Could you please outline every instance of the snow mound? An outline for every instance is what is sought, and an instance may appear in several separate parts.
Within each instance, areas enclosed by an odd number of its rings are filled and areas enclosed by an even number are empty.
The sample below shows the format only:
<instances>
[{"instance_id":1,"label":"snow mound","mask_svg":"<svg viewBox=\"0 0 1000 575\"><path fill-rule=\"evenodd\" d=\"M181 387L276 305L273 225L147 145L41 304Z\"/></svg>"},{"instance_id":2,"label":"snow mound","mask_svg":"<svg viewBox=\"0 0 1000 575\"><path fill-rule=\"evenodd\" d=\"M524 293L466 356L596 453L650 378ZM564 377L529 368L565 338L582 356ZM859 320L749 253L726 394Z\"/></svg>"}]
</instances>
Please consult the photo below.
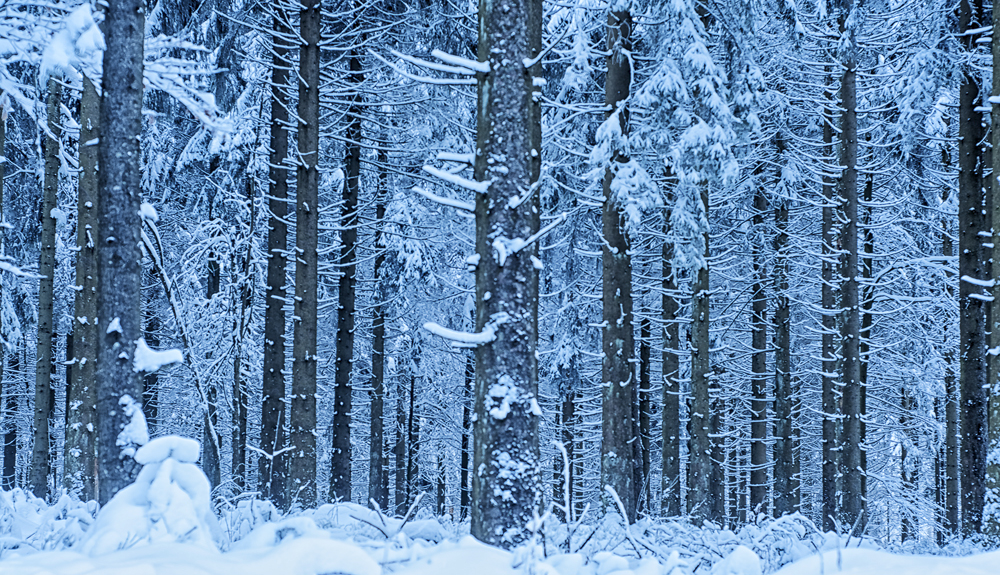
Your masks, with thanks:
<instances>
[{"instance_id":1,"label":"snow mound","mask_svg":"<svg viewBox=\"0 0 1000 575\"><path fill-rule=\"evenodd\" d=\"M820 575L826 573L842 575L924 575L932 574L963 575L991 575L998 572L997 566L1000 561L1000 552L985 553L963 557L952 557L917 555L895 555L884 551L852 548L838 551L827 551L821 556L815 554L785 567L778 571L775 575Z\"/></svg>"},{"instance_id":2,"label":"snow mound","mask_svg":"<svg viewBox=\"0 0 1000 575\"><path fill-rule=\"evenodd\" d=\"M221 532L210 505L210 484L203 472L191 462L192 449L197 454L197 442L176 437L163 437L138 450L137 457L144 466L134 483L121 490L98 514L95 523L79 546L83 553L95 556L126 548L157 543L178 542L215 550L217 541L221 540Z\"/></svg>"},{"instance_id":3,"label":"snow mound","mask_svg":"<svg viewBox=\"0 0 1000 575\"><path fill-rule=\"evenodd\" d=\"M759 558L756 553L743 545L739 545L722 561L715 565L712 571L712 575L762 575L761 563Z\"/></svg>"}]
</instances>

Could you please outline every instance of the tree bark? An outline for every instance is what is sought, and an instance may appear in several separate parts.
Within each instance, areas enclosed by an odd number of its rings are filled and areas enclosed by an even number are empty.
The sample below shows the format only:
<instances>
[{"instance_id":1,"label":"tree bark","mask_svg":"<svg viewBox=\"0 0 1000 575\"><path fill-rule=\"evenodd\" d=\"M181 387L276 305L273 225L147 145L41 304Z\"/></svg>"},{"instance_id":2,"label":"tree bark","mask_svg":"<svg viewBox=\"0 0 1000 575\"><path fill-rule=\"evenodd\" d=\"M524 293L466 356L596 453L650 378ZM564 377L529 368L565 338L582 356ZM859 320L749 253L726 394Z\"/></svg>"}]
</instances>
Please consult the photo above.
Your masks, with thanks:
<instances>
[{"instance_id":1,"label":"tree bark","mask_svg":"<svg viewBox=\"0 0 1000 575\"><path fill-rule=\"evenodd\" d=\"M766 364L767 332L767 300L765 292L765 267L763 259L763 242L754 240L752 250L752 262L755 280L752 297L751 340L753 350L751 362L752 381L751 422L750 507L754 514L767 512L768 471L767 452L767 406L768 402ZM758 185L753 199L754 207L753 224L762 241L764 232L764 214L767 209L767 203L762 187Z\"/></svg>"},{"instance_id":2,"label":"tree bark","mask_svg":"<svg viewBox=\"0 0 1000 575\"><path fill-rule=\"evenodd\" d=\"M17 424L13 419L17 409L17 401L14 387L11 382L7 385L4 412L7 429L4 436L4 459L1 486L3 490L10 491L17 486L16 466L17 454ZM21 368L17 353L9 353L10 371L15 372Z\"/></svg>"},{"instance_id":3,"label":"tree bark","mask_svg":"<svg viewBox=\"0 0 1000 575\"><path fill-rule=\"evenodd\" d=\"M146 418L147 425L151 438L154 434L158 421L158 402L159 380L157 372L149 372L142 377L143 385L143 412ZM147 345L154 349L158 349L160 344L159 334L161 327L161 322L152 307L152 301L147 301L146 319L144 331L144 337Z\"/></svg>"},{"instance_id":4,"label":"tree bark","mask_svg":"<svg viewBox=\"0 0 1000 575\"><path fill-rule=\"evenodd\" d=\"M396 439L393 449L395 460L395 477L394 500L395 514L402 517L405 513L408 499L407 467L407 440L408 432L406 402L406 395L404 391L403 379L398 377L396 387L396 420L395 429Z\"/></svg>"},{"instance_id":5,"label":"tree bark","mask_svg":"<svg viewBox=\"0 0 1000 575\"><path fill-rule=\"evenodd\" d=\"M234 327L233 387L232 394L232 464L232 480L241 491L247 488L246 478L247 472L246 460L248 439L248 410L249 396L244 380L244 344L251 321L253 297L253 265L252 252L253 242L248 241L243 255L236 287L239 308ZM253 238L256 234L256 204L252 179L246 178L246 199L249 207L248 238Z\"/></svg>"},{"instance_id":6,"label":"tree bark","mask_svg":"<svg viewBox=\"0 0 1000 575\"><path fill-rule=\"evenodd\" d=\"M631 283L632 273L629 241L624 229L622 207L611 188L619 166L628 162L627 151L615 149L603 179L604 199L602 221L604 239L602 251L603 316L602 341L602 369L603 393L601 459L601 502L609 512L617 507L604 490L606 486L612 488L623 502L629 523L635 522L636 508L631 452L635 434L632 412L632 401L634 381L631 361L634 347ZM629 11L612 11L608 16L606 93L607 119L617 114L621 134L628 136L629 130L628 101L632 79L630 60L632 20Z\"/></svg>"},{"instance_id":7,"label":"tree bark","mask_svg":"<svg viewBox=\"0 0 1000 575\"><path fill-rule=\"evenodd\" d=\"M384 354L386 314L384 304L386 295L381 287L385 284L381 276L385 258L383 231L388 187L387 155L383 149L379 149L378 154L380 170L376 203L376 218L375 227L377 255L375 259L373 275L375 283L372 352L372 385L370 419L370 446L368 498L376 503L381 510L388 509L388 492L387 473L384 449ZM463 441L466 436L463 430ZM465 453L463 444L463 457Z\"/></svg>"},{"instance_id":8,"label":"tree bark","mask_svg":"<svg viewBox=\"0 0 1000 575\"><path fill-rule=\"evenodd\" d=\"M474 398L475 367L473 354L469 353L466 361L465 382L463 401L462 446L460 477L460 520L464 521L469 516L471 488L470 478L471 468L471 437L472 415L470 403Z\"/></svg>"},{"instance_id":9,"label":"tree bark","mask_svg":"<svg viewBox=\"0 0 1000 575\"><path fill-rule=\"evenodd\" d=\"M774 288L775 298L774 331L775 366L774 385L775 400L774 405L774 483L773 487L774 517L778 517L796 512L799 505L791 488L794 444L792 431L794 398L792 394L791 375L790 304L788 295L789 285L789 267L788 200L781 199L774 209L775 225L777 231L774 241L775 262L774 267ZM779 161L784 152L784 143L779 134L777 142Z\"/></svg>"},{"instance_id":10,"label":"tree bark","mask_svg":"<svg viewBox=\"0 0 1000 575\"><path fill-rule=\"evenodd\" d=\"M296 204L296 256L291 414L289 439L291 449L289 471L290 499L305 508L312 507L316 500L316 439L317 309L318 225L319 209L318 202L319 106L321 9L319 0L304 0L300 14L299 102L298 153Z\"/></svg>"},{"instance_id":11,"label":"tree bark","mask_svg":"<svg viewBox=\"0 0 1000 575\"><path fill-rule=\"evenodd\" d=\"M641 446L642 472L638 479L636 504L637 510L649 511L650 504L651 456L650 448L651 434L651 423L650 352L651 321L648 317L643 317L640 322L639 367L639 382L638 393L639 399L638 440Z\"/></svg>"},{"instance_id":12,"label":"tree bark","mask_svg":"<svg viewBox=\"0 0 1000 575\"><path fill-rule=\"evenodd\" d=\"M52 388L53 352L55 345L53 318L54 275L56 267L56 218L52 213L57 207L60 162L59 155L61 132L61 104L62 86L59 79L53 76L47 80L48 92L46 101L48 129L52 134L43 134L44 148L44 179L42 203L40 213L41 227L38 272L40 276L38 292L38 327L36 355L32 459L29 473L31 489L36 496L44 499L48 492L48 477L51 469L50 452L49 412L52 408L50 397Z\"/></svg>"},{"instance_id":13,"label":"tree bark","mask_svg":"<svg viewBox=\"0 0 1000 575\"><path fill-rule=\"evenodd\" d=\"M980 531L985 491L987 433L986 394L986 377L985 304L981 287L960 278L959 286L960 334L960 373L961 419L960 423L961 451L962 532L968 536ZM978 234L988 228L983 213L982 172L980 142L983 136L981 115L975 109L979 100L980 90L978 75L971 71L964 71L962 77L959 106L959 164L958 168L959 212L959 277L980 281L987 279L982 256L982 242ZM958 10L958 31L964 32L980 26L976 20L981 10L981 0L961 0ZM962 39L968 51L973 50L976 35L967 34Z\"/></svg>"},{"instance_id":14,"label":"tree bark","mask_svg":"<svg viewBox=\"0 0 1000 575\"><path fill-rule=\"evenodd\" d=\"M838 519L839 449L837 429L838 415L840 411L840 399L834 376L837 365L834 337L836 330L836 313L834 274L835 259L838 248L838 238L834 228L834 190L832 178L825 175L823 179L822 238L822 287L821 291L822 325L821 347L822 351L822 407L823 411L822 434L822 531L833 531ZM832 110L826 107L823 111L823 139L825 152L828 157L833 156L833 124ZM832 95L828 93L827 97L832 100Z\"/></svg>"},{"instance_id":15,"label":"tree bark","mask_svg":"<svg viewBox=\"0 0 1000 575\"><path fill-rule=\"evenodd\" d=\"M676 270L672 268L673 245L665 241L662 246L661 271L663 338L662 367L662 456L661 515L665 517L675 517L681 515L680 441L680 403L679 364L680 342L678 316L679 304L675 296L677 289ZM669 236L670 207L664 214L664 236ZM671 205L671 198L668 197L667 206Z\"/></svg>"},{"instance_id":16,"label":"tree bark","mask_svg":"<svg viewBox=\"0 0 1000 575\"><path fill-rule=\"evenodd\" d=\"M140 138L142 127L144 4L142 0L109 0L104 22L106 49L103 56L103 66L98 178L100 193L98 208L98 291L97 316L100 320L96 376L98 403L99 503L106 504L114 494L132 482L136 468L128 458L121 458L117 438L130 419L119 403L127 395L133 399L141 397L142 389L139 375L133 368L135 345L141 334L141 300L140 207L141 161ZM109 329L119 325L121 330Z\"/></svg>"},{"instance_id":17,"label":"tree bark","mask_svg":"<svg viewBox=\"0 0 1000 575\"><path fill-rule=\"evenodd\" d=\"M287 88L289 68L288 48L279 38L280 34L289 32L283 11L276 6L277 13L273 20L276 36L272 43L270 141L268 204L267 277L264 335L261 430L261 450L264 454L259 461L259 491L280 509L287 509L286 475L287 459L283 452L285 448L285 322L287 250L288 173L284 165L288 151L288 127L289 121Z\"/></svg>"},{"instance_id":18,"label":"tree bark","mask_svg":"<svg viewBox=\"0 0 1000 575\"><path fill-rule=\"evenodd\" d=\"M504 5L479 0L479 61L489 64L489 72L478 72L477 139L475 177L478 182L489 182L487 192L476 195L477 253L480 257L476 279L476 328L480 333L489 325L496 338L477 347L472 512L471 534L485 543L507 547L517 545L528 536L525 527L540 503L540 457L538 447L539 408L536 399L538 380L537 349L538 272L533 261L537 261L538 243L532 242L513 252L514 240L527 240L540 229L537 190L531 184L537 177L541 158L539 101L533 97L535 77L541 72L539 63L526 69L523 60L535 57L541 48L541 2L537 0L512 0Z\"/></svg>"},{"instance_id":19,"label":"tree bark","mask_svg":"<svg viewBox=\"0 0 1000 575\"><path fill-rule=\"evenodd\" d=\"M851 8L842 8L840 18L840 34L847 34L850 47L844 57L840 96L842 109L840 119L841 174L839 184L840 201L844 219L840 234L844 254L841 289L841 308L845 311L841 333L843 358L841 364L843 435L841 441L843 469L842 514L844 524L853 526L864 513L863 471L861 464L861 387L859 347L860 333L858 266L858 202L857 173L858 131L857 124L856 71L855 38L845 25ZM863 532L865 526L860 523L858 529Z\"/></svg>"},{"instance_id":20,"label":"tree bark","mask_svg":"<svg viewBox=\"0 0 1000 575\"><path fill-rule=\"evenodd\" d=\"M1000 201L1000 186L995 183L1000 175L1000 152L993 152L991 156L990 192L992 196L990 220L993 233L992 238L992 267L990 277L995 281L992 291L993 301L990 305L990 349L995 350L1000 349L1000 280ZM989 401L988 406L989 452L1000 453L1000 355L990 355ZM987 468L986 502L986 533L995 538L1000 537L1000 459L995 457L990 459ZM998 24L993 27L991 45L993 74L992 95L996 99L1000 94L1000 2L994 2L992 9L992 22ZM1000 150L1000 113L991 113L991 126L990 130L992 150Z\"/></svg>"},{"instance_id":21,"label":"tree bark","mask_svg":"<svg viewBox=\"0 0 1000 575\"><path fill-rule=\"evenodd\" d=\"M709 236L706 232L704 236L706 263L696 270L692 288L691 312L692 316L690 332L692 350L691 363L691 397L689 407L689 460L687 468L688 480L687 509L689 514L699 518L717 521L722 518L715 517L716 502L714 497L715 491L712 485L714 463L712 455L713 442L711 437L712 411L710 396L709 326L710 322L709 272L707 259L709 255ZM703 186L701 198L707 214L709 206L708 188Z\"/></svg>"},{"instance_id":22,"label":"tree bark","mask_svg":"<svg viewBox=\"0 0 1000 575\"><path fill-rule=\"evenodd\" d=\"M349 122L346 135L346 182L343 188L343 200L341 206L341 252L338 264L341 274L338 284L338 299L335 389L334 436L331 459L331 498L337 498L347 501L351 501L351 448L350 435L352 390L350 381L353 363L354 342L358 209L361 152L360 141L362 135L361 116L362 97L359 88L364 79L361 64L359 49L355 47L350 51L348 81L352 85L351 104L348 113Z\"/></svg>"}]
</instances>

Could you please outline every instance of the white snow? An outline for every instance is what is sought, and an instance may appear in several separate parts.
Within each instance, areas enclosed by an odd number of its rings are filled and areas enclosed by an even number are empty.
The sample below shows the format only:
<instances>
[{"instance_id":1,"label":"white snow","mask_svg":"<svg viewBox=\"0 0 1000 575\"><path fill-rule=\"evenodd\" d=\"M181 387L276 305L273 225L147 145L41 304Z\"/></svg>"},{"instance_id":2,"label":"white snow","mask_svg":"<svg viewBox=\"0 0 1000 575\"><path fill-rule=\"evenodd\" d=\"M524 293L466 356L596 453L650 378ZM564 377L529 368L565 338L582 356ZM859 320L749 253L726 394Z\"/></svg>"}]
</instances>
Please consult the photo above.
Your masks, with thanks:
<instances>
[{"instance_id":1,"label":"white snow","mask_svg":"<svg viewBox=\"0 0 1000 575\"><path fill-rule=\"evenodd\" d=\"M821 556L815 554L779 570L775 575L821 575L825 574L850 575L995 575L1000 567L1000 552L986 553L964 557L951 557L916 555L898 555L879 550L850 548L837 551L827 551Z\"/></svg>"},{"instance_id":2,"label":"white snow","mask_svg":"<svg viewBox=\"0 0 1000 575\"><path fill-rule=\"evenodd\" d=\"M108 326L106 330L106 334L111 334L116 332L120 334L123 333L119 317L115 317Z\"/></svg>"},{"instance_id":3,"label":"white snow","mask_svg":"<svg viewBox=\"0 0 1000 575\"><path fill-rule=\"evenodd\" d=\"M156 210L150 203L143 202L140 207L139 214L142 219L154 223L158 223L158 215Z\"/></svg>"},{"instance_id":4,"label":"white snow","mask_svg":"<svg viewBox=\"0 0 1000 575\"><path fill-rule=\"evenodd\" d=\"M183 353L177 349L170 349L161 351L153 350L148 346L141 336L136 342L136 349L134 359L134 372L153 372L166 365L174 363L183 363Z\"/></svg>"},{"instance_id":5,"label":"white snow","mask_svg":"<svg viewBox=\"0 0 1000 575\"><path fill-rule=\"evenodd\" d=\"M117 437L116 445L122 448L121 457L132 457L136 452L136 448L149 443L149 435L144 415L141 406L130 395L126 394L120 397L119 403L129 420Z\"/></svg>"},{"instance_id":6,"label":"white snow","mask_svg":"<svg viewBox=\"0 0 1000 575\"><path fill-rule=\"evenodd\" d=\"M135 460L142 465L151 465L160 463L170 458L182 463L197 463L200 453L200 443L195 440L177 436L166 436L152 440L141 447L135 454Z\"/></svg>"}]
</instances>

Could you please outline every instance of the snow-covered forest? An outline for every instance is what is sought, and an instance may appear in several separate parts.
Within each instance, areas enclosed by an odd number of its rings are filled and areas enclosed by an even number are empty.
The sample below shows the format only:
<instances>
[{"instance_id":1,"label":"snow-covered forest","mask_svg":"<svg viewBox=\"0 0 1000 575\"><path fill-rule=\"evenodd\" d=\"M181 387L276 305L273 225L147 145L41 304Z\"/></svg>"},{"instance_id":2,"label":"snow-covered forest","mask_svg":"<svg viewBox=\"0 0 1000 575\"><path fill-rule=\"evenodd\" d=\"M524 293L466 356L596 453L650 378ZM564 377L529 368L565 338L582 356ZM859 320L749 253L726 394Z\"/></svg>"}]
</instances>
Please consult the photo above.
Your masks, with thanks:
<instances>
[{"instance_id":1,"label":"snow-covered forest","mask_svg":"<svg viewBox=\"0 0 1000 575\"><path fill-rule=\"evenodd\" d=\"M1000 545L1000 307L1000 258L992 255L1000 241L1000 118L990 107L1000 103L1000 7L978 0L204 0L0 0L0 573L445 574L481 567L490 574L811 575L845 569L855 573L991 573Z\"/></svg>"}]
</instances>

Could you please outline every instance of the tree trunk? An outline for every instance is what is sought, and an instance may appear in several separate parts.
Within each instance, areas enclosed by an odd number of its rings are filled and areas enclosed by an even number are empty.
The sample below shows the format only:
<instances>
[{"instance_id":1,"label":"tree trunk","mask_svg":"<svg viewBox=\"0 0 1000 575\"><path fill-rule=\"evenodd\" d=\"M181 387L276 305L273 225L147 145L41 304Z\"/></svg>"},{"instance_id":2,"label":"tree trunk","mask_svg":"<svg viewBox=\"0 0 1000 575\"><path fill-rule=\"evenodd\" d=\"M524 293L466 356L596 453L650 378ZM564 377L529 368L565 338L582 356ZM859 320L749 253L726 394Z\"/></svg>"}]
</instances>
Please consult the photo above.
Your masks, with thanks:
<instances>
[{"instance_id":1,"label":"tree trunk","mask_svg":"<svg viewBox=\"0 0 1000 575\"><path fill-rule=\"evenodd\" d=\"M962 533L969 536L980 531L985 491L987 433L985 353L985 304L981 287L968 281L959 280L960 342L961 448ZM981 115L975 109L979 101L980 89L978 77L973 71L965 71L962 78L959 106L959 168L958 172L959 214L959 277L981 282L987 279L982 256L982 241L978 235L988 227L983 214L982 172L980 142L983 136ZM963 32L980 26L976 18L981 10L980 0L962 0L958 10L958 31ZM975 35L967 34L962 39L968 50L974 50Z\"/></svg>"},{"instance_id":2,"label":"tree trunk","mask_svg":"<svg viewBox=\"0 0 1000 575\"><path fill-rule=\"evenodd\" d=\"M359 49L354 47L350 53L349 63L350 73L348 81L354 86L348 113L349 121L346 136L346 182L343 188L343 200L341 206L341 252L339 262L341 274L338 284L339 305L337 319L336 374L334 426L334 444L332 450L330 498L339 498L345 501L351 501L351 451L350 432L352 396L351 379L354 348L355 303L359 180L360 182L362 97L359 88L364 79L361 64Z\"/></svg>"},{"instance_id":3,"label":"tree trunk","mask_svg":"<svg viewBox=\"0 0 1000 575\"><path fill-rule=\"evenodd\" d=\"M711 485L714 465L712 456L710 387L709 336L710 311L708 258L709 252L709 233L704 235L706 263L696 270L692 288L691 312L692 316L690 331L692 355L691 360L691 398L689 406L689 459L687 468L688 478L687 510L689 514L701 519L718 520L714 515L715 507L714 494L715 490ZM709 207L707 187L703 187L701 196L706 214Z\"/></svg>"},{"instance_id":4,"label":"tree trunk","mask_svg":"<svg viewBox=\"0 0 1000 575\"><path fill-rule=\"evenodd\" d=\"M98 291L97 316L100 320L96 376L98 404L99 503L106 504L115 493L132 482L136 467L130 459L121 457L117 438L130 419L120 404L126 394L134 400L141 397L142 389L140 378L133 368L135 345L141 334L141 283L140 224L141 161L140 139L142 123L144 9L142 0L109 0L104 22L106 48L103 58L103 69L98 171L100 198L98 205Z\"/></svg>"},{"instance_id":5,"label":"tree trunk","mask_svg":"<svg viewBox=\"0 0 1000 575\"><path fill-rule=\"evenodd\" d=\"M995 281L992 291L993 301L990 305L990 349L995 350L1000 349L1000 280L1000 202L1000 185L992 184L990 188L992 198L990 219L993 233L992 240L992 267L990 277ZM997 453L1000 448L1000 355L990 355L989 402L988 406L989 452ZM986 508L989 512L986 528L987 534L994 538L1000 537L1000 459L993 457L987 467ZM999 24L993 27L991 47L993 72L992 98L1000 97L1000 2L994 2L992 9L992 22ZM1000 150L1000 113L991 113L991 141L993 150ZM990 182L993 183L1000 174L1000 152L991 153L991 171Z\"/></svg>"},{"instance_id":6,"label":"tree trunk","mask_svg":"<svg viewBox=\"0 0 1000 575\"><path fill-rule=\"evenodd\" d=\"M289 439L291 450L289 473L290 499L304 508L312 507L316 500L316 443L317 307L318 227L319 207L318 203L319 107L321 12L319 0L304 0L300 14L300 33L301 41L299 65L298 136L298 155L296 206L296 256L291 414ZM343 495L338 492L331 496Z\"/></svg>"},{"instance_id":7,"label":"tree trunk","mask_svg":"<svg viewBox=\"0 0 1000 575\"><path fill-rule=\"evenodd\" d=\"M375 301L373 322L372 357L372 385L370 419L370 447L368 496L381 510L388 509L388 492L387 473L384 449L384 366L385 328L386 314L384 305L385 301L385 290L380 287L386 284L381 277L385 257L383 232L388 186L387 156L384 149L378 149L378 156L380 169L376 205L376 216L375 229L377 254L375 259L373 275L376 287L373 297Z\"/></svg>"},{"instance_id":8,"label":"tree trunk","mask_svg":"<svg viewBox=\"0 0 1000 575\"><path fill-rule=\"evenodd\" d=\"M847 50L843 62L844 70L841 79L841 104L843 108L840 118L841 172L839 188L844 220L841 230L841 241L844 254L841 290L841 307L844 311L844 320L841 331L843 359L841 365L843 436L841 440L843 467L843 524L853 526L864 513L863 471L861 464L861 388L859 348L860 336L858 265L858 238L857 139L856 56L852 48ZM840 18L841 33L848 35L849 45L854 46L855 39L846 26L849 10L843 9ZM863 533L865 525L859 524L858 529Z\"/></svg>"},{"instance_id":9,"label":"tree trunk","mask_svg":"<svg viewBox=\"0 0 1000 575\"><path fill-rule=\"evenodd\" d=\"M859 439L862 492L864 497L862 508L867 514L867 432L866 425L868 382L868 373L870 362L870 345L873 320L874 288L872 284L873 270L874 234L871 227L872 215L871 203L873 199L874 175L867 175L863 200L866 205L862 222L864 229L864 247L861 262L862 292L861 299L861 326L859 335L860 385L860 435ZM870 140L870 134L865 138Z\"/></svg>"},{"instance_id":10,"label":"tree trunk","mask_svg":"<svg viewBox=\"0 0 1000 575\"><path fill-rule=\"evenodd\" d=\"M244 344L251 320L254 278L252 278L253 268L252 250L253 242L247 241L246 250L240 263L240 274L236 283L239 310L234 327L234 342L232 407L232 480L241 491L247 488L246 476L247 474L246 455L248 440L248 409L249 398L244 379ZM253 238L256 234L257 213L252 179L248 178L245 183L249 210L249 217L247 238Z\"/></svg>"},{"instance_id":11,"label":"tree trunk","mask_svg":"<svg viewBox=\"0 0 1000 575\"><path fill-rule=\"evenodd\" d=\"M203 423L202 460L202 468L209 480L212 490L221 484L221 454L218 447L220 440L218 433L218 390L214 381L208 380L207 385L207 410L205 414ZM212 250L208 255L207 268L206 299L209 303L219 292L221 281L221 269L217 254ZM210 199L209 206L209 220L213 220L212 209L212 204ZM214 352L210 351L206 353L206 360L211 360Z\"/></svg>"},{"instance_id":12,"label":"tree trunk","mask_svg":"<svg viewBox=\"0 0 1000 575\"><path fill-rule=\"evenodd\" d=\"M472 534L485 543L507 547L517 545L528 536L525 528L540 504L540 459L538 447L539 408L536 399L538 380L537 349L538 271L535 266L539 245L532 241L515 251L511 248L539 231L538 190L531 185L537 177L541 158L539 101L533 98L534 78L541 72L539 63L526 69L524 60L536 56L541 47L541 2L537 0L514 0L502 5L482 0L479 12L479 61L489 65L489 71L478 73L476 181L489 183L486 193L477 194L476 205L478 267L476 281L476 328L480 333L489 325L495 339L476 348L476 416L474 436Z\"/></svg>"},{"instance_id":13,"label":"tree trunk","mask_svg":"<svg viewBox=\"0 0 1000 575\"><path fill-rule=\"evenodd\" d=\"M907 391L905 383L901 388L900 417L899 421L904 439L901 443L900 452L901 483L903 495L901 500L903 505L900 510L901 520L901 541L904 542L916 536L916 527L913 515L907 505L911 505L916 500L917 492L917 485L914 480L917 466L919 462L914 463L908 460L908 448L906 438L910 436L908 427L912 418L911 414L916 405L916 400Z\"/></svg>"},{"instance_id":14,"label":"tree trunk","mask_svg":"<svg viewBox=\"0 0 1000 575\"><path fill-rule=\"evenodd\" d=\"M680 344L678 316L679 304L674 295L677 291L676 271L672 268L673 245L665 241L662 246L661 271L663 338L662 367L662 467L661 492L661 515L665 517L675 517L681 515L681 492L682 484L680 474L680 405L679 362ZM664 214L665 227L664 235L669 237L670 208ZM672 198L668 198L667 205L671 205Z\"/></svg>"},{"instance_id":15,"label":"tree trunk","mask_svg":"<svg viewBox=\"0 0 1000 575\"><path fill-rule=\"evenodd\" d=\"M471 465L471 427L472 423L470 403L473 399L475 377L474 358L471 352L466 359L465 382L463 400L462 447L460 471L460 518L463 522L469 515L471 487L470 481Z\"/></svg>"},{"instance_id":16,"label":"tree trunk","mask_svg":"<svg viewBox=\"0 0 1000 575\"><path fill-rule=\"evenodd\" d=\"M158 399L159 383L158 374L154 371L143 375L143 412L146 418L147 426L152 438L158 422ZM144 337L147 345L153 349L158 349L160 344L159 334L161 327L161 322L152 307L151 300L147 305Z\"/></svg>"},{"instance_id":17,"label":"tree trunk","mask_svg":"<svg viewBox=\"0 0 1000 575\"><path fill-rule=\"evenodd\" d=\"M16 459L16 426L12 425L13 413L16 408L16 401L9 384L4 386L5 367L8 361L8 346L0 345L0 397L2 412L0 420L7 429L4 435L4 449L2 474L0 474L0 488L8 491L14 489L14 463ZM0 100L0 156L5 156L6 132L6 126L9 108L5 100ZM0 221L6 221L4 217L4 184L6 161L0 163ZM0 227L0 255L6 255L5 230ZM0 305L3 305L5 283L4 278L0 275ZM3 314L0 312L0 334L4 334L3 319ZM10 361L16 361L16 354L10 354ZM2 393L5 388L8 390L4 400Z\"/></svg>"},{"instance_id":18,"label":"tree trunk","mask_svg":"<svg viewBox=\"0 0 1000 575\"><path fill-rule=\"evenodd\" d=\"M270 142L268 202L267 279L265 310L261 426L261 450L264 454L259 461L258 491L280 509L287 509L285 438L285 319L287 254L287 169L283 167L288 154L288 125L289 121L287 88L289 69L288 48L279 38L280 34L289 32L280 7L274 7L278 12L273 21L275 35L272 46Z\"/></svg>"},{"instance_id":19,"label":"tree trunk","mask_svg":"<svg viewBox=\"0 0 1000 575\"><path fill-rule=\"evenodd\" d=\"M61 132L61 102L62 86L59 79L52 77L48 78L47 112L47 126L52 135L43 135L44 149L44 176L43 195L40 213L41 228L38 272L40 276L38 292L38 327L36 357L32 460L29 474L31 489L36 496L45 499L48 491L48 477L50 470L50 453L49 412L52 407L49 402L52 387L53 351L55 345L53 323L53 298L56 249L56 216L52 213L57 207L60 159L59 155Z\"/></svg>"},{"instance_id":20,"label":"tree trunk","mask_svg":"<svg viewBox=\"0 0 1000 575\"><path fill-rule=\"evenodd\" d=\"M395 429L396 439L393 449L393 453L395 457L395 471L394 506L396 516L402 516L406 512L408 493L407 472L408 468L407 445L408 427L407 422L406 397L403 386L403 379L398 377L396 387L396 420Z\"/></svg>"},{"instance_id":21,"label":"tree trunk","mask_svg":"<svg viewBox=\"0 0 1000 575\"><path fill-rule=\"evenodd\" d=\"M17 424L13 417L17 411L17 393L12 384L8 384L5 402L4 417L7 430L4 436L4 457L1 487L8 492L17 486L16 468L17 452ZM19 357L16 352L9 354L10 371L14 372L19 371L20 367Z\"/></svg>"},{"instance_id":22,"label":"tree trunk","mask_svg":"<svg viewBox=\"0 0 1000 575\"><path fill-rule=\"evenodd\" d=\"M629 241L624 229L622 206L611 189L618 167L630 161L623 150L614 149L603 180L604 199L602 221L604 239L602 251L603 316L602 341L602 380L603 393L601 460L601 496L604 507L609 511L617 509L603 488L607 486L613 489L621 499L630 523L635 522L636 506L631 451L635 437L632 414L633 378L631 359L634 347L631 283L632 273ZM632 75L630 61L632 20L629 11L613 11L608 14L607 43L610 53L607 59L606 93L607 119L617 114L622 135L629 134L629 111L626 103L629 97Z\"/></svg>"},{"instance_id":23,"label":"tree trunk","mask_svg":"<svg viewBox=\"0 0 1000 575\"><path fill-rule=\"evenodd\" d=\"M410 384L408 397L409 403L408 419L407 423L406 462L407 506L412 505L421 490L419 482L419 417L417 413L416 390L416 376L411 373L409 378Z\"/></svg>"},{"instance_id":24,"label":"tree trunk","mask_svg":"<svg viewBox=\"0 0 1000 575\"><path fill-rule=\"evenodd\" d=\"M636 504L637 510L650 511L651 451L651 423L650 352L651 321L649 317L643 317L640 322L639 371L639 385L638 389L639 401L638 440L641 446L642 466L642 472L639 478L638 493Z\"/></svg>"},{"instance_id":25,"label":"tree trunk","mask_svg":"<svg viewBox=\"0 0 1000 575\"><path fill-rule=\"evenodd\" d=\"M838 238L834 228L834 195L833 181L827 176L823 177L822 236L822 283L821 296L822 318L822 408L823 412L822 433L822 531L834 531L838 516L838 487L839 457L837 426L840 403L839 393L834 376L837 364L834 337L836 330L836 313L834 274L835 259L838 248ZM826 108L823 113L823 138L825 153L830 158L833 154L833 123L832 110ZM827 94L831 100L833 95Z\"/></svg>"},{"instance_id":26,"label":"tree trunk","mask_svg":"<svg viewBox=\"0 0 1000 575\"><path fill-rule=\"evenodd\" d=\"M768 471L767 454L767 389L766 359L767 337L767 298L764 292L766 271L763 259L764 213L768 209L762 186L757 186L754 198L754 209L753 222L755 234L760 234L760 239L753 241L752 256L755 281L752 298L752 353L751 370L752 374L751 433L750 507L754 515L767 512Z\"/></svg>"},{"instance_id":27,"label":"tree trunk","mask_svg":"<svg viewBox=\"0 0 1000 575\"><path fill-rule=\"evenodd\" d=\"M794 398L792 394L791 375L790 306L788 294L789 286L789 267L788 200L779 199L780 204L774 208L776 233L774 241L775 262L774 267L774 291L775 295L774 332L775 365L774 388L775 397L774 408L774 481L773 488L774 516L778 517L796 512L798 506L791 488L794 444L792 433ZM780 159L784 152L784 143L780 135L776 142Z\"/></svg>"}]
</instances>

